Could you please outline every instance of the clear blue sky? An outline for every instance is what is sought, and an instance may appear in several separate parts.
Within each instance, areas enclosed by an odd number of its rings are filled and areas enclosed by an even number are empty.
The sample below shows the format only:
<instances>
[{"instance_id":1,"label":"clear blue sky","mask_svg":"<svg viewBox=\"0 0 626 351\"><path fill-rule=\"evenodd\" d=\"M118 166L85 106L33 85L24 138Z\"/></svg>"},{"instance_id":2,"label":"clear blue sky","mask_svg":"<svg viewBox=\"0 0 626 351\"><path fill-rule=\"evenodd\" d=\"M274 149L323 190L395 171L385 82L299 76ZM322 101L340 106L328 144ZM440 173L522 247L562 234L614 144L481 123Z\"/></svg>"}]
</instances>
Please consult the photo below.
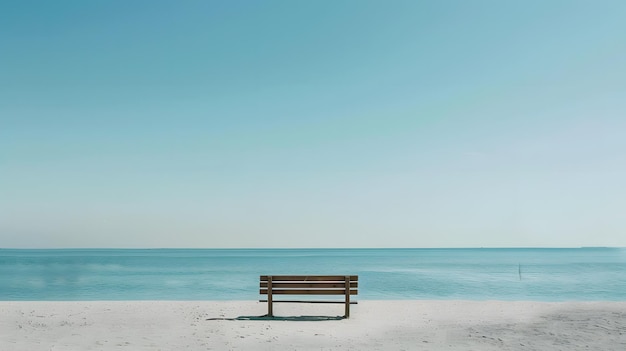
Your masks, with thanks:
<instances>
[{"instance_id":1,"label":"clear blue sky","mask_svg":"<svg viewBox=\"0 0 626 351\"><path fill-rule=\"evenodd\" d=\"M0 1L0 247L405 247L626 246L626 1L440 1L110 1Z\"/></svg>"}]
</instances>

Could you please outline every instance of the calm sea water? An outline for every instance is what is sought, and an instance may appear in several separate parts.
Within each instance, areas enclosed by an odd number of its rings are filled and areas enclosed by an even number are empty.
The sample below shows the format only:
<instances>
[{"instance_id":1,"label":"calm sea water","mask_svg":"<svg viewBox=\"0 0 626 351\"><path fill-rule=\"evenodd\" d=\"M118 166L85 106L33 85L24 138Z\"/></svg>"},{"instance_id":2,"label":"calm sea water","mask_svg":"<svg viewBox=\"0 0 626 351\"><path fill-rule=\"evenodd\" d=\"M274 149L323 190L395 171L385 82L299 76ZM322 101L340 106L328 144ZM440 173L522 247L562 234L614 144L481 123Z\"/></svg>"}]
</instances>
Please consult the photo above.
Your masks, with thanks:
<instances>
[{"instance_id":1,"label":"calm sea water","mask_svg":"<svg viewBox=\"0 0 626 351\"><path fill-rule=\"evenodd\" d=\"M258 282L260 274L359 274L359 299L479 299L556 301L573 300L611 300L626 301L626 249L612 248L583 248L579 249L209 249L107 250L94 249L78 250L0 250L0 300L258 300Z\"/></svg>"}]
</instances>

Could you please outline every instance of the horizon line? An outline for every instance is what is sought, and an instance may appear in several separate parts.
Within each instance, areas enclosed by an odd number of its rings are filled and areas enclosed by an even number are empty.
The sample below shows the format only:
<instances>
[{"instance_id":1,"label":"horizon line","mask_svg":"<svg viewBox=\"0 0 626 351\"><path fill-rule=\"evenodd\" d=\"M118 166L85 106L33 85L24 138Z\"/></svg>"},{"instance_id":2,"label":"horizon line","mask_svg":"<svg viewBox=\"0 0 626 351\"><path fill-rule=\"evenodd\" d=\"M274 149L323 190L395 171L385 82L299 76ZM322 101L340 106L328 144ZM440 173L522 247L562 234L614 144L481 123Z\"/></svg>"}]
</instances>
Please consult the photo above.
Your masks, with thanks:
<instances>
[{"instance_id":1,"label":"horizon line","mask_svg":"<svg viewBox=\"0 0 626 351\"><path fill-rule=\"evenodd\" d=\"M513 246L507 247L503 246L463 247L450 247L0 247L0 250L404 250L444 250L442 249L459 250L467 249L471 250L480 249L626 249L624 246L530 246Z\"/></svg>"}]
</instances>

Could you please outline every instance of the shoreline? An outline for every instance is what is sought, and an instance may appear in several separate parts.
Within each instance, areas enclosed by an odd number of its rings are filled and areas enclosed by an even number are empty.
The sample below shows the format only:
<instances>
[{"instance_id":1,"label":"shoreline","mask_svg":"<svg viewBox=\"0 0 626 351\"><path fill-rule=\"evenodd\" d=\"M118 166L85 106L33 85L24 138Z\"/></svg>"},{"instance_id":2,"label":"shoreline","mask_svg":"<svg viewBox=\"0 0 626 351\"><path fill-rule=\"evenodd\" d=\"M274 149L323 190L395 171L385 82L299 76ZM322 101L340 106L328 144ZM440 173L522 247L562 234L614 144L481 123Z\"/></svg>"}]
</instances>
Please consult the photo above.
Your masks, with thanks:
<instances>
[{"instance_id":1,"label":"shoreline","mask_svg":"<svg viewBox=\"0 0 626 351\"><path fill-rule=\"evenodd\" d=\"M343 314L343 306L312 304L274 304L275 319L259 318L267 313L267 304L254 301L0 301L0 350L116 350L122 348L137 350L172 350L179 349L202 350L416 350L560 350L626 350L626 302L604 301L561 302L446 300L361 300L351 307L351 318L340 320L333 317Z\"/></svg>"}]
</instances>

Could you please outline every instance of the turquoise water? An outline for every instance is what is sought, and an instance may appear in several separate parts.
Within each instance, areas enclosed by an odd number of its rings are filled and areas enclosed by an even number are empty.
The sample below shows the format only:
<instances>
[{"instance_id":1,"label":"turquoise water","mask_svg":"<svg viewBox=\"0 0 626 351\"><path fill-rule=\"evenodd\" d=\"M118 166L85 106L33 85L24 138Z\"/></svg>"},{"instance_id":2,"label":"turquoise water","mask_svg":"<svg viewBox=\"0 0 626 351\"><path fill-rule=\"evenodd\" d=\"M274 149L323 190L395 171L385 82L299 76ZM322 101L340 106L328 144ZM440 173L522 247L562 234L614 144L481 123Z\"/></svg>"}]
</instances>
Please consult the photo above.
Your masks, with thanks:
<instances>
[{"instance_id":1,"label":"turquoise water","mask_svg":"<svg viewBox=\"0 0 626 351\"><path fill-rule=\"evenodd\" d=\"M609 300L626 301L626 249L612 248L582 248L578 249L170 249L148 250L87 249L71 250L0 250L0 300L258 300L258 282L260 274L359 274L359 299L478 299L554 301L577 300Z\"/></svg>"}]
</instances>

